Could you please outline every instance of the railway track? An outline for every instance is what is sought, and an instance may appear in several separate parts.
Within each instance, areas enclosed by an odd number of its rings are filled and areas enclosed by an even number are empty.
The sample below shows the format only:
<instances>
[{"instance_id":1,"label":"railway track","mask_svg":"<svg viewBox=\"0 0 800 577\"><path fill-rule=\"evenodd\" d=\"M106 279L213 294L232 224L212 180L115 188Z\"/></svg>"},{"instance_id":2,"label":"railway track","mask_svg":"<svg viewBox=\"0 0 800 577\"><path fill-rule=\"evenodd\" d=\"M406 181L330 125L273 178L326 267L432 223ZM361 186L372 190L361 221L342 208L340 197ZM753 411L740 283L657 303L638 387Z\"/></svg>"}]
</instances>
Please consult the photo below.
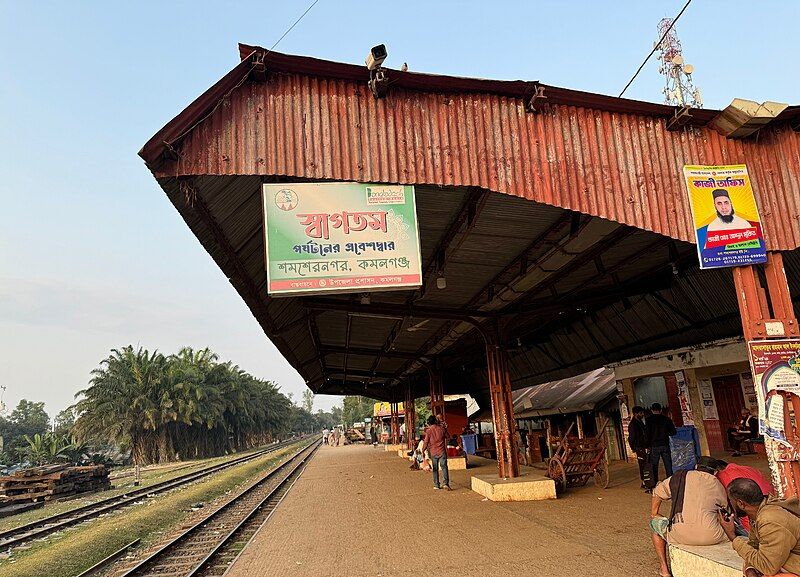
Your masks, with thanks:
<instances>
[{"instance_id":1,"label":"railway track","mask_svg":"<svg viewBox=\"0 0 800 577\"><path fill-rule=\"evenodd\" d=\"M289 490L322 442L316 441L251 485L232 499L194 525L190 527L131 567L116 575L116 577L211 577L221 576L259 528L267 520Z\"/></svg>"},{"instance_id":2,"label":"railway track","mask_svg":"<svg viewBox=\"0 0 800 577\"><path fill-rule=\"evenodd\" d=\"M126 506L147 497L168 491L228 468L244 463L281 449L298 442L296 439L276 444L251 454L230 460L145 487L45 518L1 532L0 533L0 550L5 551L34 539L45 537L56 532Z\"/></svg>"}]
</instances>

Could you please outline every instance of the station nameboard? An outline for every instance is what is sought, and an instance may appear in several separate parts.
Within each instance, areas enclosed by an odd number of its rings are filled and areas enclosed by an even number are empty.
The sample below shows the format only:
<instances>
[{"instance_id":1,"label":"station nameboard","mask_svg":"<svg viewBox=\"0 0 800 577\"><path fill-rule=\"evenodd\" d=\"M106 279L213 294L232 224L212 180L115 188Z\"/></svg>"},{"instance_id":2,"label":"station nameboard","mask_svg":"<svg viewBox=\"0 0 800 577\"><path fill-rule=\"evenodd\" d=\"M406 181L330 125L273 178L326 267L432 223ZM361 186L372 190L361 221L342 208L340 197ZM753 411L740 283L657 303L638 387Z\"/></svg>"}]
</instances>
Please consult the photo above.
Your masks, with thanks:
<instances>
[{"instance_id":1,"label":"station nameboard","mask_svg":"<svg viewBox=\"0 0 800 577\"><path fill-rule=\"evenodd\" d=\"M391 290L421 286L421 269L420 246L413 186L341 182L331 183L264 184L262 195L265 224L266 265L269 295L288 296L300 294L346 293Z\"/></svg>"},{"instance_id":2,"label":"station nameboard","mask_svg":"<svg viewBox=\"0 0 800 577\"><path fill-rule=\"evenodd\" d=\"M700 267L704 269L747 265L766 262L766 248L759 214L746 165L708 166L687 166L683 170L688 191L697 244Z\"/></svg>"}]
</instances>

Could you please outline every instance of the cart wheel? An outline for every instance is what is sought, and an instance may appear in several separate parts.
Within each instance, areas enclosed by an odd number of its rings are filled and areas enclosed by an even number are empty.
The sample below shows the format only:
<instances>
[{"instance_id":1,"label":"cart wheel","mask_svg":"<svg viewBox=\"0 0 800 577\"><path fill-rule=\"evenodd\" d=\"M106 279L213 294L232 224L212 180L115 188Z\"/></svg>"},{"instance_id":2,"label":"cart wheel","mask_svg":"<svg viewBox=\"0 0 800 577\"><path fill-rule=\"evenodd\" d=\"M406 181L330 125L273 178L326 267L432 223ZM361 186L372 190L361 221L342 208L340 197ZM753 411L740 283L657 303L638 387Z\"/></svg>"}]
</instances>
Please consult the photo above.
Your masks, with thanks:
<instances>
[{"instance_id":1,"label":"cart wheel","mask_svg":"<svg viewBox=\"0 0 800 577\"><path fill-rule=\"evenodd\" d=\"M594 471L594 482L596 486L603 489L607 488L609 484L610 478L609 472L605 461L601 460L596 467Z\"/></svg>"},{"instance_id":2,"label":"cart wheel","mask_svg":"<svg viewBox=\"0 0 800 577\"><path fill-rule=\"evenodd\" d=\"M562 462L558 458L554 457L548 461L548 477L554 480L557 494L563 493L567 486L567 482L566 473Z\"/></svg>"}]
</instances>

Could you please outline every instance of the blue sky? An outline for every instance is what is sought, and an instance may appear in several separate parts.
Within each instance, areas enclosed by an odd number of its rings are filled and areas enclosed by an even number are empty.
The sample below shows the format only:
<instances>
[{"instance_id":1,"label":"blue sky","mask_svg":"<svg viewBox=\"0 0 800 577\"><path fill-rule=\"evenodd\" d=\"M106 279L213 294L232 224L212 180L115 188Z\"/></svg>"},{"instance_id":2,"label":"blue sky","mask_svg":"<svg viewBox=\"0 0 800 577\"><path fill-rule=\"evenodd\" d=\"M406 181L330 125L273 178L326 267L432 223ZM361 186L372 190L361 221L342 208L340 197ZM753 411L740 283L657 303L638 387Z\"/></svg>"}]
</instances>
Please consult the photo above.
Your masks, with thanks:
<instances>
[{"instance_id":1,"label":"blue sky","mask_svg":"<svg viewBox=\"0 0 800 577\"><path fill-rule=\"evenodd\" d=\"M273 348L231 286L196 241L136 154L143 142L238 62L237 41L270 47L309 4L311 0L270 2L0 2L0 7L0 384L7 385L6 401L12 408L20 398L46 401L51 415L68 404L109 349L133 343L171 353L182 345L207 346L256 375L277 381L297 398L304 384ZM617 95L652 47L659 19L678 13L684 0L622 2L536 2L472 1L406 2L322 0L275 50L360 64L371 46L384 42L389 50L388 67L399 67L404 61L415 71L490 78L540 80L547 84ZM695 66L695 79L709 108L725 107L734 97L800 104L796 24L800 19L800 3L695 0L677 24L686 60ZM653 58L627 93L627 97L660 102L662 81ZM316 406L328 408L335 399L319 397Z\"/></svg>"}]
</instances>

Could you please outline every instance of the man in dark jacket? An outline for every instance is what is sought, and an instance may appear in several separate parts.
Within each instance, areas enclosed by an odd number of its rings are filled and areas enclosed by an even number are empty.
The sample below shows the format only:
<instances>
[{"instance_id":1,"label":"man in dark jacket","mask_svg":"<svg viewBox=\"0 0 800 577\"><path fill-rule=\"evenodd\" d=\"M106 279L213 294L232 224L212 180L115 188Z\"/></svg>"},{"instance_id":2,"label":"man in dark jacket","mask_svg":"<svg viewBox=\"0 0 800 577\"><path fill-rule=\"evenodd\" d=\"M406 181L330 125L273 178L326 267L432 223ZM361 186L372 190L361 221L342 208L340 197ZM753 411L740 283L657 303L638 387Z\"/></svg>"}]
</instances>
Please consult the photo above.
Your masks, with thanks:
<instances>
[{"instance_id":1,"label":"man in dark jacket","mask_svg":"<svg viewBox=\"0 0 800 577\"><path fill-rule=\"evenodd\" d=\"M648 436L644 420L645 409L640 406L634 406L632 410L633 416L628 427L628 439L630 447L636 455L639 468L639 472L642 483L641 487L649 492L652 488L652 476L651 472L652 468L649 455L650 451Z\"/></svg>"},{"instance_id":2,"label":"man in dark jacket","mask_svg":"<svg viewBox=\"0 0 800 577\"><path fill-rule=\"evenodd\" d=\"M671 477L673 473L669 441L669 437L676 435L676 429L671 419L662 413L662 406L658 403L652 403L651 410L652 415L646 420L646 427L648 435L650 450L650 459L652 466L654 484L658 483L659 474L658 476L659 460L663 460L665 469L666 477Z\"/></svg>"}]
</instances>

